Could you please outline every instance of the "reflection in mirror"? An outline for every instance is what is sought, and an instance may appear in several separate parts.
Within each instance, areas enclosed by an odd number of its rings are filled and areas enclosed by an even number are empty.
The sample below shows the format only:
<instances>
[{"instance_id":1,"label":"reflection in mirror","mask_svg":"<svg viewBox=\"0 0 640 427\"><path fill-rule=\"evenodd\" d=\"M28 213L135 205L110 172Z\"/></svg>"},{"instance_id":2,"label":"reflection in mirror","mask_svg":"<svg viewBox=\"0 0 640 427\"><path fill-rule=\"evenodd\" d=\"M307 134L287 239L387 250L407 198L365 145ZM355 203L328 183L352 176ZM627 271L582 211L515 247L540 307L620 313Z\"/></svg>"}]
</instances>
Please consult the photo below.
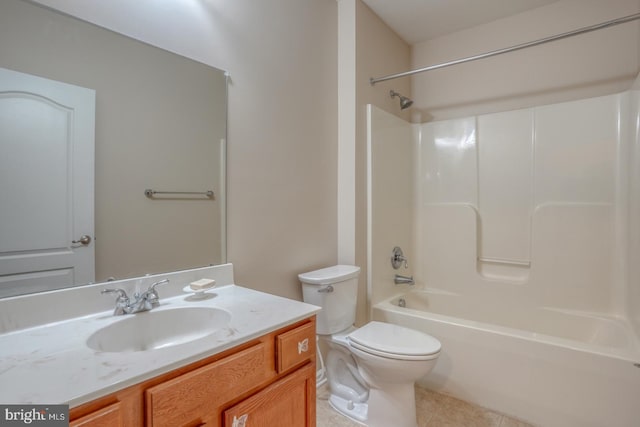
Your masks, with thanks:
<instances>
[{"instance_id":1,"label":"reflection in mirror","mask_svg":"<svg viewBox=\"0 0 640 427\"><path fill-rule=\"evenodd\" d=\"M0 162L0 297L65 287L112 278L119 279L226 262L225 211L226 77L225 72L22 0L3 0L0 4L0 68L5 69L0 82L0 158L9 160ZM15 75L20 81L29 80L87 91L95 96L95 114L83 118L82 110L46 96L40 96L14 83ZM95 270L87 276L75 267L64 264L32 264L52 253L88 253L95 250ZM91 144L90 138L75 137L70 124L86 127L94 124L95 157L82 160L80 170L71 168L85 148L74 148L73 143ZM73 223L78 202L77 190L83 186L89 188L89 208L94 208L93 218L80 224ZM50 114L34 111L46 104L60 113L62 128L54 131L35 117ZM161 192L208 192L214 194L165 194ZM36 149L30 152L26 142L36 140ZM147 189L159 192L150 197L144 196ZM15 120L17 112L21 112L22 122Z\"/></svg>"}]
</instances>

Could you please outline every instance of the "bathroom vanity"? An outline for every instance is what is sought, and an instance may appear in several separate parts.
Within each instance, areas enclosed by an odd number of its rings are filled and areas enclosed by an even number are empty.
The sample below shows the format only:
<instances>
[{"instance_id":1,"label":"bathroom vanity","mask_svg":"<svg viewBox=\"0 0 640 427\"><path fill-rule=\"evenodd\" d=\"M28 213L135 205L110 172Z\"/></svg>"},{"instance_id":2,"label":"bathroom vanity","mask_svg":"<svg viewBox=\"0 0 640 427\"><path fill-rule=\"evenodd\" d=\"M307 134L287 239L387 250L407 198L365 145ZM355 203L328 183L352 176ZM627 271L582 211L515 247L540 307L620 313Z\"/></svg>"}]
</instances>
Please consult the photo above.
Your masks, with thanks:
<instances>
[{"instance_id":1,"label":"bathroom vanity","mask_svg":"<svg viewBox=\"0 0 640 427\"><path fill-rule=\"evenodd\" d=\"M156 427L195 426L203 425L232 427L257 425L290 427L315 426L315 318L311 317L223 352L79 406L70 410L71 426L152 426Z\"/></svg>"},{"instance_id":2,"label":"bathroom vanity","mask_svg":"<svg viewBox=\"0 0 640 427\"><path fill-rule=\"evenodd\" d=\"M93 285L83 287L0 300L0 402L20 404L69 404L71 426L219 426L232 427L255 426L315 426L316 315L319 307L234 285L231 264L221 266ZM116 287L123 288L130 294L166 277L171 282L160 289L160 305L150 311L120 316L113 316L114 297L100 294L103 289ZM199 295L184 293L184 284L200 278L216 279L220 286Z\"/></svg>"}]
</instances>

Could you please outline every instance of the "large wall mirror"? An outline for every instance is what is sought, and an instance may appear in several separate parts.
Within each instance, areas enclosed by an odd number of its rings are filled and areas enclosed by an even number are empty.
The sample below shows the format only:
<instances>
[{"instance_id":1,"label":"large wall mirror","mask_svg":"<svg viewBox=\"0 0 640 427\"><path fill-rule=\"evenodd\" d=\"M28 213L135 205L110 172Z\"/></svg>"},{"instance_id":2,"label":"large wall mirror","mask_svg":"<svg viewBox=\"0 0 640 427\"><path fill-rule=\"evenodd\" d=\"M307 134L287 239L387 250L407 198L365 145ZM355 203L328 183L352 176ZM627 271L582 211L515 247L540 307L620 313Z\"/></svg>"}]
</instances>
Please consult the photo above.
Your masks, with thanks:
<instances>
[{"instance_id":1,"label":"large wall mirror","mask_svg":"<svg viewBox=\"0 0 640 427\"><path fill-rule=\"evenodd\" d=\"M23 0L1 0L0 5L0 156L0 209L0 297L36 292L88 283L226 263L225 214L225 165L227 80L225 72ZM47 254L89 253L93 271L88 277L74 267L50 265L30 267L24 265ZM93 113L85 115L47 92L49 86L87 94L87 104L93 95ZM84 138L68 129L91 126L93 139L89 150L72 146ZM93 208L92 217L78 226L72 221L81 215L72 211L83 203ZM58 131L40 127L39 116L62 125ZM89 187L89 203L73 192L82 187ZM22 85L44 87L45 95L34 95ZM27 147L21 132L31 134L26 140L39 141L32 147ZM82 165L69 172L65 171L74 161ZM159 192L148 197L144 190Z\"/></svg>"}]
</instances>

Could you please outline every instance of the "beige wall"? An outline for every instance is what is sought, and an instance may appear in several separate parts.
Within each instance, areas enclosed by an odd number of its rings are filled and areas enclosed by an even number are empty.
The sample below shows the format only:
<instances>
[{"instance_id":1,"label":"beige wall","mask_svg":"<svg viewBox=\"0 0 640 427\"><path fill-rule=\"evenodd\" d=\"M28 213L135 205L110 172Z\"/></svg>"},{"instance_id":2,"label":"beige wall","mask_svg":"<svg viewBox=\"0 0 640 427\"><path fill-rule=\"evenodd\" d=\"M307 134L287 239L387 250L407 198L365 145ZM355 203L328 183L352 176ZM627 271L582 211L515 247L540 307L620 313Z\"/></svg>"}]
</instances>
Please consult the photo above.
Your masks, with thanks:
<instances>
[{"instance_id":1,"label":"beige wall","mask_svg":"<svg viewBox=\"0 0 640 427\"><path fill-rule=\"evenodd\" d=\"M222 262L221 231L220 223L224 208L223 200L149 200L144 195L144 189L197 191L212 189L219 195L224 185L220 178L220 140L225 137L226 117L226 84L223 72L104 29L23 1L3 0L0 4L0 66L96 90L95 165L95 232L96 280L104 280L109 277L122 278L208 265Z\"/></svg>"},{"instance_id":2,"label":"beige wall","mask_svg":"<svg viewBox=\"0 0 640 427\"><path fill-rule=\"evenodd\" d=\"M337 185L337 9L335 0L293 0L261 2L244 0L229 2L224 18L228 68L231 73L229 108L229 180L228 245L229 261L234 263L236 283L287 297L302 298L297 274L336 263L337 233L336 203Z\"/></svg>"},{"instance_id":3,"label":"beige wall","mask_svg":"<svg viewBox=\"0 0 640 427\"><path fill-rule=\"evenodd\" d=\"M337 8L335 0L271 0L267 2L250 0L164 1L160 7L155 0L109 0L39 0L40 2L147 42L229 71L230 75L228 118L228 261L234 263L236 283L287 297L302 298L296 274L336 263L337 241L336 195L337 189Z\"/></svg>"},{"instance_id":4,"label":"beige wall","mask_svg":"<svg viewBox=\"0 0 640 427\"><path fill-rule=\"evenodd\" d=\"M533 106L613 93L628 89L638 71L638 41L640 25L637 21L523 50L473 62L420 74L413 77L413 95L415 108L423 110L423 120L437 120ZM535 40L639 12L640 6L637 0L563 0L544 7L414 45L412 68L420 68Z\"/></svg>"}]
</instances>

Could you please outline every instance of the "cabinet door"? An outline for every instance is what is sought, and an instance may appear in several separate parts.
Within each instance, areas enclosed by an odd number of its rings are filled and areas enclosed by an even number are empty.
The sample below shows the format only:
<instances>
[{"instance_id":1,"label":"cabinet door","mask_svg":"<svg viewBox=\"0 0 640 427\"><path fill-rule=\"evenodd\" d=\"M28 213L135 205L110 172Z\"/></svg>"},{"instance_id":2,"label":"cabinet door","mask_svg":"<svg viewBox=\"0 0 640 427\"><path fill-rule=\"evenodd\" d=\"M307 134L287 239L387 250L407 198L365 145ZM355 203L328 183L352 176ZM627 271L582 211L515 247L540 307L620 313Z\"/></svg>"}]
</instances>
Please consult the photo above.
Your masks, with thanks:
<instances>
[{"instance_id":1,"label":"cabinet door","mask_svg":"<svg viewBox=\"0 0 640 427\"><path fill-rule=\"evenodd\" d=\"M315 427L315 372L313 364L309 364L304 367L283 378L270 386L225 411L223 417L225 427Z\"/></svg>"}]
</instances>

